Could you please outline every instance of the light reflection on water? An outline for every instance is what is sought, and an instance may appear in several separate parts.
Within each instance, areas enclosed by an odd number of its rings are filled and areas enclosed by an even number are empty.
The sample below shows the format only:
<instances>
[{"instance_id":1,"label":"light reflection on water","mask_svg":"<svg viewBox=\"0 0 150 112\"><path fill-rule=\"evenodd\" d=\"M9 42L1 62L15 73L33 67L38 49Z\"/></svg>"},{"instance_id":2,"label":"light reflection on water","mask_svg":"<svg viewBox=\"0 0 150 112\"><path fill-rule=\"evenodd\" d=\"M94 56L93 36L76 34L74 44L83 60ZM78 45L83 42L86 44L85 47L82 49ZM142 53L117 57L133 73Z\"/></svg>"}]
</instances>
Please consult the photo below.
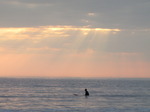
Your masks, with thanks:
<instances>
[{"instance_id":1,"label":"light reflection on water","mask_svg":"<svg viewBox=\"0 0 150 112\"><path fill-rule=\"evenodd\" d=\"M150 112L150 79L145 80L143 79L139 80L117 79L98 79L100 80L88 79L51 79L0 79L0 111L33 111L39 111L49 112L53 111L57 112L62 111L67 112L65 111L82 112L84 111L89 112L121 112L119 111L128 112L134 112L132 111L141 112ZM86 98L84 95L84 89L87 87L90 93L90 96ZM78 94L76 96L72 94Z\"/></svg>"}]
</instances>

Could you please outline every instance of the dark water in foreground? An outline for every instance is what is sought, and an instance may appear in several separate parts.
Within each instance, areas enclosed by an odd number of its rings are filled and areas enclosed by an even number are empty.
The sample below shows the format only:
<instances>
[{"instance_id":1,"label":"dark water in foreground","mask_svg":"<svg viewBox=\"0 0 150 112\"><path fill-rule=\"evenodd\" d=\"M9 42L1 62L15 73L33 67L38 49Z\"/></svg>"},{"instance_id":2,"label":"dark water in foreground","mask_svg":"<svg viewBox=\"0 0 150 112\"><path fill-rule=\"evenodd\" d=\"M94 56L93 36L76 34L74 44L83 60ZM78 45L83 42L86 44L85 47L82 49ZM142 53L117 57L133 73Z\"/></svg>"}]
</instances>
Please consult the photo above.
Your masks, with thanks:
<instances>
[{"instance_id":1,"label":"dark water in foreground","mask_svg":"<svg viewBox=\"0 0 150 112\"><path fill-rule=\"evenodd\" d=\"M0 112L150 112L150 79L8 79L0 78ZM84 89L86 88L89 90L90 94L89 98L84 97ZM78 96L72 95L74 94L78 94Z\"/></svg>"}]
</instances>

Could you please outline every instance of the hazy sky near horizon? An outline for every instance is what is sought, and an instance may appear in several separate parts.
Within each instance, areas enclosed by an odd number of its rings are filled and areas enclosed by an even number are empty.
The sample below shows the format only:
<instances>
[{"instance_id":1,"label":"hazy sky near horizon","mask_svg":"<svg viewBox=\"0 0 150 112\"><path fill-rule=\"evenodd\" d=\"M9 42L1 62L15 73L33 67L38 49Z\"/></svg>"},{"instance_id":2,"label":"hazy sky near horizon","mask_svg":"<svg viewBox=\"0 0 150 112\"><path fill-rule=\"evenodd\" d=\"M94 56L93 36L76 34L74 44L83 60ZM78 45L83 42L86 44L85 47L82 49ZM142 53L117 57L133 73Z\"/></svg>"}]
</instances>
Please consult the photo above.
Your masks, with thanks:
<instances>
[{"instance_id":1,"label":"hazy sky near horizon","mask_svg":"<svg viewBox=\"0 0 150 112\"><path fill-rule=\"evenodd\" d=\"M0 72L0 76L3 77L73 77L142 77L150 77L150 12L150 0L0 0Z\"/></svg>"}]
</instances>

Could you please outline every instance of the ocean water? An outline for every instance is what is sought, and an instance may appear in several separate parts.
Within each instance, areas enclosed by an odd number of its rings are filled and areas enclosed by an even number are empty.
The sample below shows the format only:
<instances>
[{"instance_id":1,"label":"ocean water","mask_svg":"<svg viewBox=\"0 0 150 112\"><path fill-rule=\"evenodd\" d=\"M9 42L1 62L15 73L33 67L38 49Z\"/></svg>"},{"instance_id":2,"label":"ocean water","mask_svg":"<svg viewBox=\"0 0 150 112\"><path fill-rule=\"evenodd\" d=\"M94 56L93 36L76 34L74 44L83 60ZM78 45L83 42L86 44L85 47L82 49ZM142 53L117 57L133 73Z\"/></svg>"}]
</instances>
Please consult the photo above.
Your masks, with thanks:
<instances>
[{"instance_id":1,"label":"ocean water","mask_svg":"<svg viewBox=\"0 0 150 112\"><path fill-rule=\"evenodd\" d=\"M150 112L150 79L18 79L4 78L0 78L0 112ZM90 94L89 98L84 96L84 89L87 88Z\"/></svg>"}]
</instances>

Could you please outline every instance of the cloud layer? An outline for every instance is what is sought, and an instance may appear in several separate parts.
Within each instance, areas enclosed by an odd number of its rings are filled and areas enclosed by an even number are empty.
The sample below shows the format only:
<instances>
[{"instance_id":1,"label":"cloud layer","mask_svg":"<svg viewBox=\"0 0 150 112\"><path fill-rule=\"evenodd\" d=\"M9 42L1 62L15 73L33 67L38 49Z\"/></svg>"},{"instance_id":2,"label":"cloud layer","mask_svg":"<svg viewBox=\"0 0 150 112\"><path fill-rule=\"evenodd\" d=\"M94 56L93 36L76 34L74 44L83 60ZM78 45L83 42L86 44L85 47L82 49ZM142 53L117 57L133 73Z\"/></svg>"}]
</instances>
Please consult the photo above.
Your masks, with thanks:
<instances>
[{"instance_id":1,"label":"cloud layer","mask_svg":"<svg viewBox=\"0 0 150 112\"><path fill-rule=\"evenodd\" d=\"M17 76L44 76L53 77L57 76L64 77L150 77L150 72L149 68L150 64L150 51L149 53L150 45L149 46L150 38L150 22L149 24L150 17L149 13L150 7L150 0L76 0L8 0L4 0L0 2L0 67L0 76Z\"/></svg>"},{"instance_id":2,"label":"cloud layer","mask_svg":"<svg viewBox=\"0 0 150 112\"><path fill-rule=\"evenodd\" d=\"M0 16L1 14L0 22L0 27L25 27L34 26L61 25L82 26L87 26L105 28L121 28L125 29L132 28L149 28L150 24L149 22L150 18L149 11L150 9L149 4L150 6L150 1L146 0L127 0L123 1L117 0L109 1L111 0L74 0L62 0L64 1L56 0L41 0L28 0L7 0L3 1L0 1Z\"/></svg>"}]
</instances>

